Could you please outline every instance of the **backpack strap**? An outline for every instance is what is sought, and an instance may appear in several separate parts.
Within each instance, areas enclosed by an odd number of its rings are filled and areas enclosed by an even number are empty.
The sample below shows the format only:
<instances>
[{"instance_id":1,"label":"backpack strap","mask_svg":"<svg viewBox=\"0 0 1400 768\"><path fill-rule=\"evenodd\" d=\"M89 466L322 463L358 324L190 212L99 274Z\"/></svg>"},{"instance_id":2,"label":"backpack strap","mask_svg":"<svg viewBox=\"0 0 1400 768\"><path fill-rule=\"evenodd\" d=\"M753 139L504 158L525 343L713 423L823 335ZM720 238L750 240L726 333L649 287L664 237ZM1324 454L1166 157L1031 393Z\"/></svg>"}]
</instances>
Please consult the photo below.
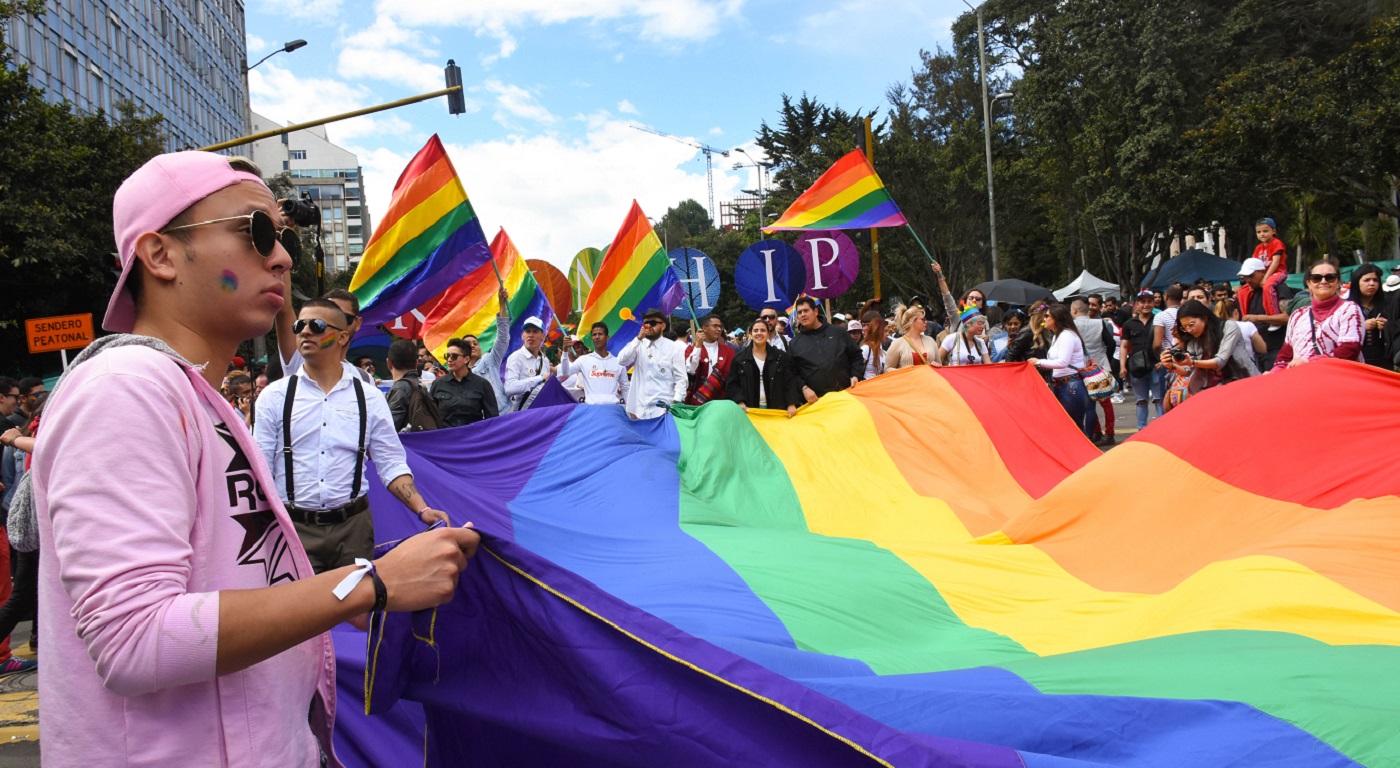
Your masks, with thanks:
<instances>
[{"instance_id":1,"label":"backpack strap","mask_svg":"<svg viewBox=\"0 0 1400 768\"><path fill-rule=\"evenodd\" d=\"M295 507L294 475L292 447L291 424L294 401L298 380L297 374L292 374L288 379L288 385L286 390L282 417L283 447L283 453L285 472L285 481L287 496L287 507Z\"/></svg>"},{"instance_id":2,"label":"backpack strap","mask_svg":"<svg viewBox=\"0 0 1400 768\"><path fill-rule=\"evenodd\" d=\"M367 425L367 406L362 381L357 377L353 377L352 380L355 390L359 414L359 427L358 446L356 454L356 462L352 484L351 501L358 499L360 494L366 449Z\"/></svg>"}]
</instances>

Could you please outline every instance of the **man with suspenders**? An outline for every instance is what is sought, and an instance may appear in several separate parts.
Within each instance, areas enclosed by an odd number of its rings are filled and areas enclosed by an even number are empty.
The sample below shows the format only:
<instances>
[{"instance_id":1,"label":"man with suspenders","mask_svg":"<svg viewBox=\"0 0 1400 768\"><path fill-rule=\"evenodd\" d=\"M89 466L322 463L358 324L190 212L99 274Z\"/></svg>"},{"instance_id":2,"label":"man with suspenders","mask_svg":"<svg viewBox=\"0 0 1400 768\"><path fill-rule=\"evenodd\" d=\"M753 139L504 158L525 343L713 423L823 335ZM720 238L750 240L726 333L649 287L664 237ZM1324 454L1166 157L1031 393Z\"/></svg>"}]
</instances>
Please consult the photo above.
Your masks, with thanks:
<instances>
[{"instance_id":1,"label":"man with suspenders","mask_svg":"<svg viewBox=\"0 0 1400 768\"><path fill-rule=\"evenodd\" d=\"M417 491L385 399L375 389L367 398L364 384L340 360L351 335L345 314L336 304L325 299L306 302L293 328L304 364L298 371L269 385L258 400L254 436L274 474L275 483L316 572L353 564L356 558L370 558L375 540L364 487L365 458L372 455L382 482L425 524L447 519L445 513L429 507Z\"/></svg>"}]
</instances>

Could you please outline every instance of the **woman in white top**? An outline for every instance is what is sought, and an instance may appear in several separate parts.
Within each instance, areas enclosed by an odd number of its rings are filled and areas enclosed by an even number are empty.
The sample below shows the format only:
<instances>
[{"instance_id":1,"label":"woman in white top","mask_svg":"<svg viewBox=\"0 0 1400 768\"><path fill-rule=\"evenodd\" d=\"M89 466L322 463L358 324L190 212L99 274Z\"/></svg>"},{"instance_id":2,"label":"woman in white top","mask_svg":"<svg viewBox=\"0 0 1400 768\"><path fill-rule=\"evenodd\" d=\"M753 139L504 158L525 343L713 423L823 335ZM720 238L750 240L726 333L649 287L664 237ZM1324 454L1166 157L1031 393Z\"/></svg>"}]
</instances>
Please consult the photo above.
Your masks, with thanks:
<instances>
[{"instance_id":1,"label":"woman in white top","mask_svg":"<svg viewBox=\"0 0 1400 768\"><path fill-rule=\"evenodd\" d=\"M1053 341L1044 359L1028 359L1031 365L1041 368L1051 369L1051 389L1072 420L1088 439L1091 435L1091 425L1087 417L1089 405L1087 392L1079 376L1079 370L1086 366L1083 344L1068 308L1063 304L1050 305L1045 321L1046 329L1053 334Z\"/></svg>"},{"instance_id":2,"label":"woman in white top","mask_svg":"<svg viewBox=\"0 0 1400 768\"><path fill-rule=\"evenodd\" d=\"M887 326L883 317L876 311L868 311L862 319L864 336L860 344L860 350L866 366L864 380L869 380L885 372L885 358L884 343L887 332Z\"/></svg>"},{"instance_id":3,"label":"woman in white top","mask_svg":"<svg viewBox=\"0 0 1400 768\"><path fill-rule=\"evenodd\" d=\"M962 312L957 332L946 337L941 347L940 358L944 365L953 366L983 364L991 364L991 359L987 345L983 337L987 327L987 320L975 306L969 306Z\"/></svg>"}]
</instances>

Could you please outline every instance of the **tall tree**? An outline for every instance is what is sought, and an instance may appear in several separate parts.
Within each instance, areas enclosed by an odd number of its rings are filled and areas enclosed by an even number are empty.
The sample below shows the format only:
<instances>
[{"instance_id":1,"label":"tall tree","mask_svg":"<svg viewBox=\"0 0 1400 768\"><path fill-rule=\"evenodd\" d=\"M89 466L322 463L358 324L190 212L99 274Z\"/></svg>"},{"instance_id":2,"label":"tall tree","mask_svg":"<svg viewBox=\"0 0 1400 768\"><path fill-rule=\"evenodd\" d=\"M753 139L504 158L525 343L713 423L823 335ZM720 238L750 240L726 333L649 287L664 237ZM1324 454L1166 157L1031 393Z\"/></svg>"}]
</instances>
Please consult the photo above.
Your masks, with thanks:
<instances>
[{"instance_id":1,"label":"tall tree","mask_svg":"<svg viewBox=\"0 0 1400 768\"><path fill-rule=\"evenodd\" d=\"M26 67L14 65L9 48L0 45L0 284L6 287L6 300L0 304L0 369L19 370L58 369L58 355L29 357L23 340L23 318L91 312L99 322L116 278L111 214L115 190L128 175L163 148L162 118L137 116L130 105L119 105L117 114L75 114L69 104L49 104L29 82ZM17 12L38 13L31 3L0 5L0 22Z\"/></svg>"}]
</instances>

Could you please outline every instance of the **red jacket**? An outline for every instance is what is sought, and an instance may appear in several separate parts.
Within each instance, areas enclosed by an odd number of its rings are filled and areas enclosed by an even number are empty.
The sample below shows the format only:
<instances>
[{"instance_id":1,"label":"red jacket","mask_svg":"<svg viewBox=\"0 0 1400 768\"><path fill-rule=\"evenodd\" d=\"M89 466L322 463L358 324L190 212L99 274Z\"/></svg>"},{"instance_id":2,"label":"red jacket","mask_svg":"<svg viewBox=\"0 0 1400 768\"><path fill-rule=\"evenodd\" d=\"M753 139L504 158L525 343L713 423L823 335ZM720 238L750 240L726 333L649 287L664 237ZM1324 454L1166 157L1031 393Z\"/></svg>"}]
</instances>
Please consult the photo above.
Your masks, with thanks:
<instances>
[{"instance_id":1,"label":"red jacket","mask_svg":"<svg viewBox=\"0 0 1400 768\"><path fill-rule=\"evenodd\" d=\"M736 351L735 347L721 340L718 344L719 361L710 360L708 351L703 344L688 346L686 352L687 361L698 346L701 357L700 363L695 372L689 375L685 404L694 405L701 405L711 400L726 399L726 382Z\"/></svg>"}]
</instances>

